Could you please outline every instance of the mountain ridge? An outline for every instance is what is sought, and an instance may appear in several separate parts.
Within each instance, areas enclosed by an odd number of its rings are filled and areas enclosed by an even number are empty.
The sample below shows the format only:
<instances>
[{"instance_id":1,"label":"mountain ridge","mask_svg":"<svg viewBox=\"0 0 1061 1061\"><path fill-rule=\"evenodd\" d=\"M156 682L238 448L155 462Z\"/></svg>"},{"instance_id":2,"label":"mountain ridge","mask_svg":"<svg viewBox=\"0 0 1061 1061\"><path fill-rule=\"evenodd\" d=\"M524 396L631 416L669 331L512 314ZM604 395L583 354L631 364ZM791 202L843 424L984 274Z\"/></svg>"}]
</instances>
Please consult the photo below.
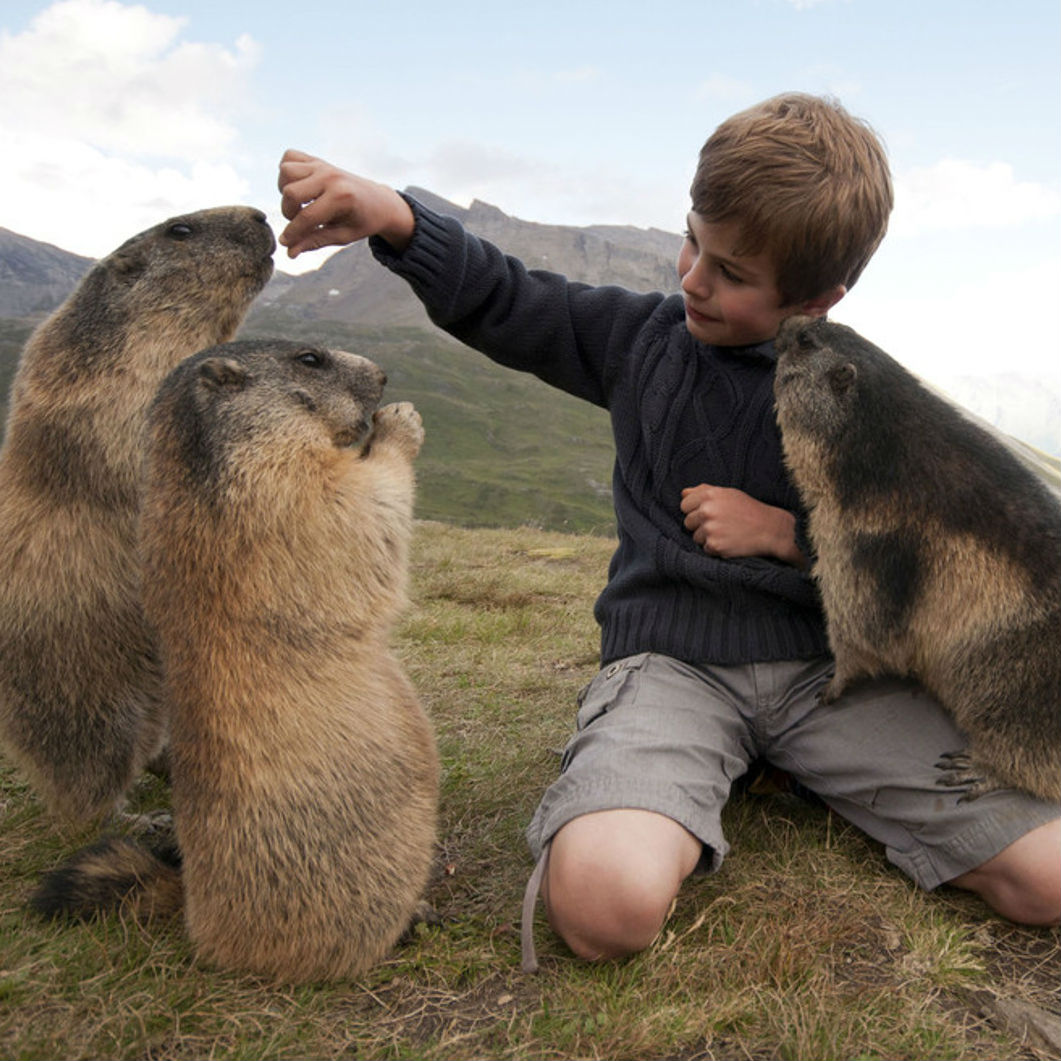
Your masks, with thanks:
<instances>
[{"instance_id":1,"label":"mountain ridge","mask_svg":"<svg viewBox=\"0 0 1061 1061\"><path fill-rule=\"evenodd\" d=\"M672 292L679 288L675 265L682 237L659 229L620 225L564 226L524 220L509 215L496 206L476 199L465 208L421 187L411 186L405 192L435 211L455 217L471 231L520 259L530 268L546 268L587 284L617 284L633 290ZM297 338L311 324L329 321L352 328L414 328L424 330L448 344L457 344L432 324L408 285L375 262L364 240L333 253L317 269L296 275L278 271L253 305L245 326ZM93 260L0 227L0 399L4 394L26 326L56 307L93 264ZM989 377L955 376L939 382L951 397L1005 431L1056 457L1061 451L1061 403L1053 390L1031 375L1010 372Z\"/></svg>"}]
</instances>

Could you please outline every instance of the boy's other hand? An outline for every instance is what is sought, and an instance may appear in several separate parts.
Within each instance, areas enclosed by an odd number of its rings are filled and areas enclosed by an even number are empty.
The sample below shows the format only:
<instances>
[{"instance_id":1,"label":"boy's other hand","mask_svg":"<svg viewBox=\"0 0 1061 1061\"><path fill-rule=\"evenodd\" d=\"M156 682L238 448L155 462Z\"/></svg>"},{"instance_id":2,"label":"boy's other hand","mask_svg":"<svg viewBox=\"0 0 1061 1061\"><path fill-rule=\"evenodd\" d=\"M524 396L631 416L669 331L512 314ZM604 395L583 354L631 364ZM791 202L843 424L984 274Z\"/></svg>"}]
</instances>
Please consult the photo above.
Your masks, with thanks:
<instances>
[{"instance_id":1,"label":"boy's other hand","mask_svg":"<svg viewBox=\"0 0 1061 1061\"><path fill-rule=\"evenodd\" d=\"M281 159L278 178L282 213L289 223L277 239L292 259L302 252L332 245L342 246L371 235L380 235L398 252L404 250L413 233L414 219L410 207L393 188L344 171L320 159L300 151L287 150Z\"/></svg>"},{"instance_id":2,"label":"boy's other hand","mask_svg":"<svg viewBox=\"0 0 1061 1061\"><path fill-rule=\"evenodd\" d=\"M737 489L704 484L682 490L681 511L685 514L684 525L692 534L694 541L710 554L725 558L769 556L801 567L805 560L795 544L795 517L791 512L759 501Z\"/></svg>"}]
</instances>

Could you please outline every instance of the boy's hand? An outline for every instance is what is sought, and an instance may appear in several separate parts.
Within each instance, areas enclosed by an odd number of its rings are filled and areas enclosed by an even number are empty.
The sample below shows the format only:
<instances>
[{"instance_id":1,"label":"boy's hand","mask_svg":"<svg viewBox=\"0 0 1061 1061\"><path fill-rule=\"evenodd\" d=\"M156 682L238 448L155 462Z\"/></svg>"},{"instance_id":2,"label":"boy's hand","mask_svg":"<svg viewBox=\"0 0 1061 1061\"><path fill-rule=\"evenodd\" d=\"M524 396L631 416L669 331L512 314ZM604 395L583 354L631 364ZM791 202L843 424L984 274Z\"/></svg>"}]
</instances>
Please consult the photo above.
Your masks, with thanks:
<instances>
[{"instance_id":1,"label":"boy's hand","mask_svg":"<svg viewBox=\"0 0 1061 1061\"><path fill-rule=\"evenodd\" d=\"M410 207L394 189L344 171L316 157L289 149L283 156L279 168L278 186L282 195L281 208L289 223L277 239L292 259L304 251L331 245L341 246L372 235L379 235L398 251L403 251L413 235L414 219Z\"/></svg>"},{"instance_id":2,"label":"boy's hand","mask_svg":"<svg viewBox=\"0 0 1061 1061\"><path fill-rule=\"evenodd\" d=\"M797 566L803 566L806 560L795 544L795 517L791 512L756 500L741 490L704 484L682 490L681 510L685 515L684 525L692 534L694 541L710 554L726 558L757 556L769 556Z\"/></svg>"}]
</instances>

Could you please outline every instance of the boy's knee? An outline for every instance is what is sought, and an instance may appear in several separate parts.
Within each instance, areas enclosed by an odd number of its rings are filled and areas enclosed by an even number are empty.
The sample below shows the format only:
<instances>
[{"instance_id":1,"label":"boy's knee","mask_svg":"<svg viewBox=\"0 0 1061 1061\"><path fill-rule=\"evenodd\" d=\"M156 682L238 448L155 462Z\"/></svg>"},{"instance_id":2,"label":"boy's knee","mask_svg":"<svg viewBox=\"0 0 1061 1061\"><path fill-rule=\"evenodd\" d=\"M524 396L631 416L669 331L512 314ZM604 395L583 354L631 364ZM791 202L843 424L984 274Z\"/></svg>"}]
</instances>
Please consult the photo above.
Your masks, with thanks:
<instances>
[{"instance_id":1,"label":"boy's knee","mask_svg":"<svg viewBox=\"0 0 1061 1061\"><path fill-rule=\"evenodd\" d=\"M1014 922L1031 925L1053 925L1061 922L1061 820L1056 820L1033 830L979 867L955 879L952 884L979 894L998 914Z\"/></svg>"},{"instance_id":2,"label":"boy's knee","mask_svg":"<svg viewBox=\"0 0 1061 1061\"><path fill-rule=\"evenodd\" d=\"M647 948L662 929L679 887L699 858L699 842L674 822L646 812L611 812L629 816L613 834L600 829L601 818L568 824L553 840L543 893L551 925L577 956L592 960L624 957ZM604 826L615 824L603 818Z\"/></svg>"},{"instance_id":3,"label":"boy's knee","mask_svg":"<svg viewBox=\"0 0 1061 1061\"><path fill-rule=\"evenodd\" d=\"M577 956L591 960L623 957L647 948L659 933L674 898L673 886L643 865L613 866L578 864L581 860L556 859L555 854L550 857L546 903L550 923Z\"/></svg>"}]
</instances>

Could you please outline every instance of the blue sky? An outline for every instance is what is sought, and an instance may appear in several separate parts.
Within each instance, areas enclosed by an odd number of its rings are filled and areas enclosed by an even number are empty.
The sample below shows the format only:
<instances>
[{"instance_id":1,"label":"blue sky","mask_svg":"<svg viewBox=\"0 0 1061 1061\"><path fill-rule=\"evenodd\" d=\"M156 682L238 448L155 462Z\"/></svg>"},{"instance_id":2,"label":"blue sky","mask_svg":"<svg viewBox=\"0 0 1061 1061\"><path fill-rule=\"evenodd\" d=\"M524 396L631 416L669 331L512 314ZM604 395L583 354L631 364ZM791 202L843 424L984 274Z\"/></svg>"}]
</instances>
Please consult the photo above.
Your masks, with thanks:
<instances>
[{"instance_id":1,"label":"blue sky","mask_svg":"<svg viewBox=\"0 0 1061 1061\"><path fill-rule=\"evenodd\" d=\"M475 196L527 220L570 224L623 223L681 231L688 205L687 190L699 146L718 122L735 111L786 89L833 94L880 133L889 151L898 196L891 232L858 285L833 312L932 381L948 386L953 377L1021 373L1049 383L1061 400L1061 344L1056 319L1061 270L1061 6L1054 0L655 0L519 4L408 0L404 3L152 0L136 5L119 0L3 0L0 20L0 226L82 253L101 256L136 231L179 211L236 201L261 205L279 227L276 164L284 147L296 146L398 187L416 183L465 206ZM324 260L319 253L279 267L301 270Z\"/></svg>"}]
</instances>

